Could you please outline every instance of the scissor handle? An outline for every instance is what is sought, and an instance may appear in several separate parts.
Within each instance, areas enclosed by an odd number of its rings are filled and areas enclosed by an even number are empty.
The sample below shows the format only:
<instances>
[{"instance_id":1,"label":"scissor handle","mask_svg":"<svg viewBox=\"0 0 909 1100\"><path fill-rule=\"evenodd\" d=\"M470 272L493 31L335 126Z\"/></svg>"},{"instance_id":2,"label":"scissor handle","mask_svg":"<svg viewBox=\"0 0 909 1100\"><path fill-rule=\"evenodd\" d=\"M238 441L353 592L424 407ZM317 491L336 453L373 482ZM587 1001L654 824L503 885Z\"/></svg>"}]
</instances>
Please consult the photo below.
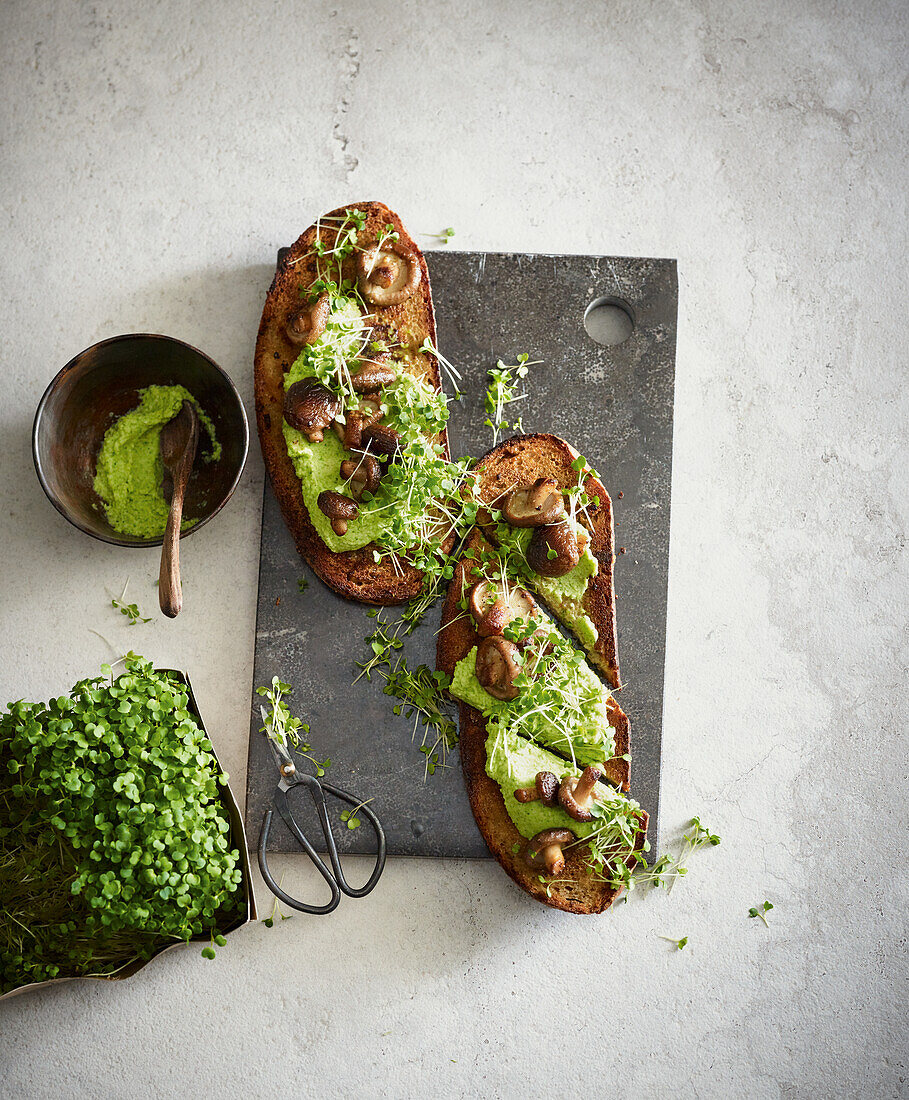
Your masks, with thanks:
<instances>
[{"instance_id":1,"label":"scissor handle","mask_svg":"<svg viewBox=\"0 0 909 1100\"><path fill-rule=\"evenodd\" d=\"M371 809L354 796L331 785L314 781L318 790L318 795L311 789L323 827L328 847L328 851L338 886L348 897L361 898L369 894L377 883L384 869L386 860L386 838L379 819ZM324 791L356 808L356 813L363 813L368 819L374 830L377 841L377 850L374 868L365 885L359 888L353 888L348 884L343 872L328 818L324 795Z\"/></svg>"},{"instance_id":2,"label":"scissor handle","mask_svg":"<svg viewBox=\"0 0 909 1100\"><path fill-rule=\"evenodd\" d=\"M278 899L293 909L310 914L327 914L337 908L341 897L341 891L331 873L312 848L305 836L293 822L291 827L297 839L302 845L314 864L328 884L331 891L331 900L326 904L318 906L298 901L290 896L280 887L271 874L267 863L266 848L274 810L268 809L264 817L258 847L258 862L262 876L269 888Z\"/></svg>"},{"instance_id":3,"label":"scissor handle","mask_svg":"<svg viewBox=\"0 0 909 1100\"><path fill-rule=\"evenodd\" d=\"M266 848L273 813L271 809L266 812L260 834L258 849L258 862L264 879L271 890L284 903L302 912L316 914L329 913L337 907L342 892L351 898L362 898L372 891L382 874L386 860L386 843L384 831L375 813L352 795L328 784L322 784L313 776L298 774L292 786L305 786L311 795L318 814L332 868L331 872L320 858L294 818L284 791L279 788L274 795L275 807L318 871L329 885L332 896L329 902L319 907L296 901L288 895L277 885L267 866ZM351 887L344 875L329 819L324 791L346 802L368 818L378 840L375 866L365 885L359 888Z\"/></svg>"}]
</instances>

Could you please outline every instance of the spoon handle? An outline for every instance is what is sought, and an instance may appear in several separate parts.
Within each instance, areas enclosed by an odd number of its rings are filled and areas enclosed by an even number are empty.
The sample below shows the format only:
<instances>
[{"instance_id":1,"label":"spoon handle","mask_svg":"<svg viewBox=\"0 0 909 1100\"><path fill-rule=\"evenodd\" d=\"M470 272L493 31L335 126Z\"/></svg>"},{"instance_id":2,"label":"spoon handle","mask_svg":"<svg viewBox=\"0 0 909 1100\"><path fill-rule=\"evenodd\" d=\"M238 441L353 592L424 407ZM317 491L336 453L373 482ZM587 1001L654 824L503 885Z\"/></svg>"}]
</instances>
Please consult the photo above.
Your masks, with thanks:
<instances>
[{"instance_id":1,"label":"spoon handle","mask_svg":"<svg viewBox=\"0 0 909 1100\"><path fill-rule=\"evenodd\" d=\"M163 541L159 575L159 602L162 612L169 617L176 617L182 609L182 588L180 574L179 549L185 479L179 478L180 483L174 485L172 500Z\"/></svg>"}]
</instances>

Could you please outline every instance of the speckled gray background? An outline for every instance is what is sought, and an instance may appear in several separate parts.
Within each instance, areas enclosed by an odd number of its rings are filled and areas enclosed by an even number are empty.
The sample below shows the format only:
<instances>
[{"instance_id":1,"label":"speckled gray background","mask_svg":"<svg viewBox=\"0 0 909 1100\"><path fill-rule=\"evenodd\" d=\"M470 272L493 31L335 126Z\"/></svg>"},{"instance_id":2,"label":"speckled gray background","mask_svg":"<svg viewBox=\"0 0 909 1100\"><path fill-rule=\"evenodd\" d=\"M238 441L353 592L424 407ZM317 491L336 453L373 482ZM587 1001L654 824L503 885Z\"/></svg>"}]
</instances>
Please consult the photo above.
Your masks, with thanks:
<instances>
[{"instance_id":1,"label":"speckled gray background","mask_svg":"<svg viewBox=\"0 0 909 1100\"><path fill-rule=\"evenodd\" d=\"M451 402L450 445L453 457L482 455L493 443L484 408L488 368L527 351L532 362L521 400L505 412L511 422L521 414L526 431L553 431L568 438L599 472L614 500L617 554L616 583L619 606L619 654L624 684L620 699L632 722L632 794L651 813L649 839L657 851L661 724L669 538L673 395L677 291L675 262L667 260L448 252L427 254L437 316L439 348L461 374L462 400ZM390 855L489 857L466 800L457 750L429 777L411 719L394 715L380 676L354 683L357 662L369 655L362 638L374 628L364 608L342 601L303 568L270 489L266 487L260 564L254 684L268 684L275 674L295 686L291 707L311 723L313 751L332 760L329 781L370 802L385 828ZM260 698L254 694L247 782L250 846L256 846L265 808L270 804L277 777L273 757L261 734ZM611 347L595 343L584 328L585 310L603 298L622 300L630 309L636 324L629 338ZM434 668L439 604L401 650L412 669L422 662ZM368 853L376 844L371 829L346 830L336 830L341 851ZM284 823L276 819L268 843L275 852L300 850ZM319 830L306 795L293 795L307 829ZM305 574L314 581L301 596L296 582Z\"/></svg>"},{"instance_id":2,"label":"speckled gray background","mask_svg":"<svg viewBox=\"0 0 909 1100\"><path fill-rule=\"evenodd\" d=\"M274 3L260 0L33 2L0 4L0 428L1 700L56 694L112 656L129 645L190 674L208 728L239 792L245 787L263 473L256 447L232 504L183 545L185 612L133 628L108 605L125 581L146 615L155 608L156 555L101 545L71 529L44 498L30 465L33 411L51 375L83 346L124 331L165 331L204 349L231 373L251 411L254 336L278 247L337 204L380 197L400 213L421 244L450 224L459 250L677 257L680 276L661 801L664 846L698 812L724 843L693 858L686 881L591 919L550 912L526 898L491 860L392 860L377 891L329 916L242 929L209 964L192 948L174 949L125 984L72 984L0 1005L0 1093L4 1098L315 1097L538 1097L568 1075L578 1092L685 1100L904 1097L907 1092L907 822L909 425L906 155L908 10L904 0L614 0L498 0ZM550 1024L564 1013L566 979L594 966L597 991L552 1041ZM316 886L302 859L275 855L286 888L302 895ZM769 930L746 914L766 897L774 903ZM657 936L691 937L681 953Z\"/></svg>"}]
</instances>

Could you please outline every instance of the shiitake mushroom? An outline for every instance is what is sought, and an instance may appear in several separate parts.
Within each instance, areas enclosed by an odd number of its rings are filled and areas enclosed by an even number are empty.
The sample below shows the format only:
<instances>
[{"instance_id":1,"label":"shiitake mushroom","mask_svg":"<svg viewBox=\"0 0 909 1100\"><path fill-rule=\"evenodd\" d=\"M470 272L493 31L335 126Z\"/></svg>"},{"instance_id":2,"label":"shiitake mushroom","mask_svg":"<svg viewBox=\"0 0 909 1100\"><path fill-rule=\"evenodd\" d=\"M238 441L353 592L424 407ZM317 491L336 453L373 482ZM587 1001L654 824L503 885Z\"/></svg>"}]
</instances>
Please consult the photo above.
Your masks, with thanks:
<instances>
[{"instance_id":1,"label":"shiitake mushroom","mask_svg":"<svg viewBox=\"0 0 909 1100\"><path fill-rule=\"evenodd\" d=\"M519 647L500 635L493 635L482 639L477 649L475 670L477 678L482 687L494 698L504 701L516 698L519 690L514 681L520 672L522 660Z\"/></svg>"},{"instance_id":2,"label":"shiitake mushroom","mask_svg":"<svg viewBox=\"0 0 909 1100\"><path fill-rule=\"evenodd\" d=\"M357 518L359 511L357 502L346 496L331 490L325 490L320 493L317 499L317 504L319 508L331 521L332 530L339 536L346 535L349 521Z\"/></svg>"},{"instance_id":3,"label":"shiitake mushroom","mask_svg":"<svg viewBox=\"0 0 909 1100\"><path fill-rule=\"evenodd\" d=\"M563 828L551 828L538 833L524 844L522 854L525 861L530 868L543 871L550 876L560 874L565 866L564 846L573 842L576 838L570 830Z\"/></svg>"},{"instance_id":4,"label":"shiitake mushroom","mask_svg":"<svg viewBox=\"0 0 909 1100\"><path fill-rule=\"evenodd\" d=\"M362 445L369 448L372 452L381 455L392 457L399 453L401 449L401 436L396 430L374 421L362 430Z\"/></svg>"},{"instance_id":5,"label":"shiitake mushroom","mask_svg":"<svg viewBox=\"0 0 909 1100\"><path fill-rule=\"evenodd\" d=\"M397 371L386 361L389 357L386 352L384 357L371 360L362 360L362 366L351 377L351 384L355 392L362 394L373 393L392 383L397 378Z\"/></svg>"},{"instance_id":6,"label":"shiitake mushroom","mask_svg":"<svg viewBox=\"0 0 909 1100\"><path fill-rule=\"evenodd\" d=\"M350 490L355 500L359 501L365 492L374 494L378 488L382 475L382 469L377 459L370 454L362 453L357 458L344 460L340 466L340 473L343 478L348 481Z\"/></svg>"},{"instance_id":7,"label":"shiitake mushroom","mask_svg":"<svg viewBox=\"0 0 909 1100\"><path fill-rule=\"evenodd\" d=\"M509 622L516 618L529 619L534 613L535 605L529 594L519 586L511 586L506 597L501 587L488 579L482 579L472 586L467 594L468 608L473 619L478 633L483 637L502 633Z\"/></svg>"},{"instance_id":8,"label":"shiitake mushroom","mask_svg":"<svg viewBox=\"0 0 909 1100\"><path fill-rule=\"evenodd\" d=\"M563 576L572 570L580 561L579 541L573 525L567 519L560 522L535 528L525 554L526 561L532 570L541 576L554 578Z\"/></svg>"},{"instance_id":9,"label":"shiitake mushroom","mask_svg":"<svg viewBox=\"0 0 909 1100\"><path fill-rule=\"evenodd\" d=\"M559 787L558 800L562 808L575 820L582 822L589 822L594 818L589 808L594 798L594 791L597 783L602 777L602 773L598 767L592 765L585 768L580 777L566 776Z\"/></svg>"},{"instance_id":10,"label":"shiitake mushroom","mask_svg":"<svg viewBox=\"0 0 909 1100\"><path fill-rule=\"evenodd\" d=\"M323 438L323 430L329 426L340 411L340 400L333 392L319 382L301 380L291 385L286 392L283 409L284 419L291 427L303 433L312 442L320 442Z\"/></svg>"},{"instance_id":11,"label":"shiitake mushroom","mask_svg":"<svg viewBox=\"0 0 909 1100\"><path fill-rule=\"evenodd\" d=\"M361 294L371 303L382 306L398 304L410 297L420 284L422 276L421 266L416 251L399 241L385 241L380 249L375 246L365 248L357 254L358 283Z\"/></svg>"},{"instance_id":12,"label":"shiitake mushroom","mask_svg":"<svg viewBox=\"0 0 909 1100\"><path fill-rule=\"evenodd\" d=\"M286 327L286 334L293 345L312 344L324 333L330 313L330 298L327 292L320 295L315 302L310 305L306 305L297 310L289 317Z\"/></svg>"},{"instance_id":13,"label":"shiitake mushroom","mask_svg":"<svg viewBox=\"0 0 909 1100\"><path fill-rule=\"evenodd\" d=\"M511 525L517 527L536 527L557 522L565 513L565 506L562 493L555 479L540 477L530 487L514 489L504 497L501 503L503 518Z\"/></svg>"}]
</instances>

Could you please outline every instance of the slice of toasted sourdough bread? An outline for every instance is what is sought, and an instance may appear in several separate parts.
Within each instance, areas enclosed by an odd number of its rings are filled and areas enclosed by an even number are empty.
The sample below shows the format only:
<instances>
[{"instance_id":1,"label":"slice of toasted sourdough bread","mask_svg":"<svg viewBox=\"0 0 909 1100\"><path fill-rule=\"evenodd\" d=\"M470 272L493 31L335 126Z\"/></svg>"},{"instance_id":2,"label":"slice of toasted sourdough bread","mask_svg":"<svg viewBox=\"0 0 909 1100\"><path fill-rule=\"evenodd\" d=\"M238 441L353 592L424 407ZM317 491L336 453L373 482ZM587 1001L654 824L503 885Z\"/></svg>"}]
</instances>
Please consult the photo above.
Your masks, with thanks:
<instances>
[{"instance_id":1,"label":"slice of toasted sourdough bread","mask_svg":"<svg viewBox=\"0 0 909 1100\"><path fill-rule=\"evenodd\" d=\"M459 749L469 802L479 828L492 854L516 883L539 901L565 911L582 914L602 912L610 906L620 891L593 875L586 866L583 844L567 850L565 868L555 880L548 881L527 865L522 856L524 839L507 812L501 788L487 773L487 729L484 717L476 708L459 701L460 740ZM461 558L456 567L443 608L442 622L437 645L437 668L452 677L458 663L480 640L470 615L463 612L461 606L463 595L477 579L474 561ZM606 778L622 790L628 791L629 767L626 757L629 751L628 720L621 708L610 698L610 720L615 730L615 756L606 766ZM477 555L490 546L475 527L464 549ZM637 849L642 847L646 836L647 814L642 811Z\"/></svg>"},{"instance_id":2,"label":"slice of toasted sourdough bread","mask_svg":"<svg viewBox=\"0 0 909 1100\"><path fill-rule=\"evenodd\" d=\"M303 499L300 481L289 456L283 432L284 376L299 355L300 347L292 343L286 331L289 318L301 306L301 297L325 271L324 253L330 256L349 210L355 210L366 219L356 238L361 249L388 237L387 226L393 226L401 246L417 259L421 277L415 292L398 304L371 306L369 322L404 347L403 369L438 391L442 389L437 357L420 350L427 338L435 348L436 331L428 270L423 256L395 213L380 202L363 202L329 212L307 229L281 259L265 302L255 350L255 399L257 423L265 464L284 517L301 555L327 585L344 597L375 605L400 604L420 593L424 574L400 559L397 570L389 557L374 561L374 542L358 549L333 552L318 535ZM341 263L341 278L356 283L356 254L350 254ZM434 437L448 457L447 434L443 431ZM336 278L337 264L331 270Z\"/></svg>"},{"instance_id":3,"label":"slice of toasted sourdough bread","mask_svg":"<svg viewBox=\"0 0 909 1100\"><path fill-rule=\"evenodd\" d=\"M596 644L584 646L592 662L602 673L612 689L617 690L621 685L618 657L613 573L615 558L612 502L602 482L589 470L582 482L585 492L593 501L586 510L591 552L597 561L598 572L590 578L581 601L584 612L597 628ZM551 434L531 434L513 437L501 443L482 458L476 466L478 495L484 504L493 504L512 488L530 486L539 478L553 478L562 490L578 486L580 473L573 467L582 456L563 439ZM569 630L573 626L558 607L547 601L545 592L535 592ZM496 545L496 524L486 522L483 526L484 534ZM533 572L524 581L534 587Z\"/></svg>"}]
</instances>

